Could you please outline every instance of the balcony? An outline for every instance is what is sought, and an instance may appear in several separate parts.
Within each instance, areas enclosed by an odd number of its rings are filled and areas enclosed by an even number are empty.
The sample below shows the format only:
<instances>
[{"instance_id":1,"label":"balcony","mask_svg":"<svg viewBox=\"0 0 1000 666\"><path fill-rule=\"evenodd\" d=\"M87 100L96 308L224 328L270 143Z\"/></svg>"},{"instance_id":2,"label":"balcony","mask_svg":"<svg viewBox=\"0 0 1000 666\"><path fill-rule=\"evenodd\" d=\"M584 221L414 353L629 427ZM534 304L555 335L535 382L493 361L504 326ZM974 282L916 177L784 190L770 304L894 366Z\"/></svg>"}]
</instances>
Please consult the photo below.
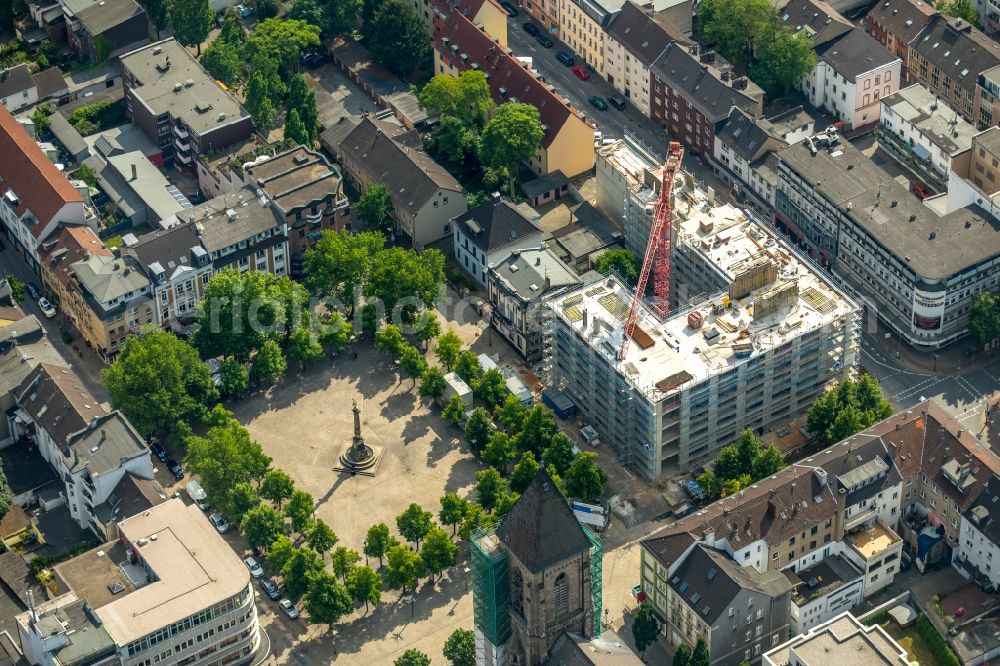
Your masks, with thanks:
<instances>
[{"instance_id":1,"label":"balcony","mask_svg":"<svg viewBox=\"0 0 1000 666\"><path fill-rule=\"evenodd\" d=\"M174 145L181 151L187 152L190 151L190 144L182 139L175 136L174 139Z\"/></svg>"},{"instance_id":2,"label":"balcony","mask_svg":"<svg viewBox=\"0 0 1000 666\"><path fill-rule=\"evenodd\" d=\"M189 136L188 130L181 125L174 125L173 130L176 136L183 139L187 139Z\"/></svg>"},{"instance_id":3,"label":"balcony","mask_svg":"<svg viewBox=\"0 0 1000 666\"><path fill-rule=\"evenodd\" d=\"M905 167L911 170L935 190L942 191L947 190L947 177L940 174L934 167L930 160L919 157L915 154L913 145L905 141L885 127L880 124L877 131L877 138L880 147L884 148L900 163Z\"/></svg>"},{"instance_id":4,"label":"balcony","mask_svg":"<svg viewBox=\"0 0 1000 666\"><path fill-rule=\"evenodd\" d=\"M863 510L847 519L844 526L845 531L849 531L875 518L878 514L877 507L873 505L873 506L865 510Z\"/></svg>"},{"instance_id":5,"label":"balcony","mask_svg":"<svg viewBox=\"0 0 1000 666\"><path fill-rule=\"evenodd\" d=\"M880 523L876 521L871 529L857 532L846 537L848 543L859 556L866 561L879 558L882 554L901 541L901 537Z\"/></svg>"}]
</instances>

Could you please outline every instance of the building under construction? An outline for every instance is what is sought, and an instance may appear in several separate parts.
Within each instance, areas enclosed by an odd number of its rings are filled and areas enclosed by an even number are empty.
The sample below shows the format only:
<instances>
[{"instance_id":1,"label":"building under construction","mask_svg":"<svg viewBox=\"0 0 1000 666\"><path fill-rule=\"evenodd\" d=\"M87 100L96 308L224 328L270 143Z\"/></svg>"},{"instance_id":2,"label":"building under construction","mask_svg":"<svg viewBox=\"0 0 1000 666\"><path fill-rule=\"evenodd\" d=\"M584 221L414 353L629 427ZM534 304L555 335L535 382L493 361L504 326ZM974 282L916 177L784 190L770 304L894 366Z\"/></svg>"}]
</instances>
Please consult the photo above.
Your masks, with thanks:
<instances>
[{"instance_id":1,"label":"building under construction","mask_svg":"<svg viewBox=\"0 0 1000 666\"><path fill-rule=\"evenodd\" d=\"M829 384L845 375L855 364L861 324L860 307L761 221L730 205L715 206L682 175L674 189L672 236L673 303L683 305L661 320L644 304L640 305L636 326L624 357L618 358L633 291L615 276L602 277L548 301L553 313L545 366L549 382L569 395L586 421L597 429L602 440L615 447L622 462L650 481L669 476L707 460L749 427L762 432L800 415Z\"/></svg>"}]
</instances>

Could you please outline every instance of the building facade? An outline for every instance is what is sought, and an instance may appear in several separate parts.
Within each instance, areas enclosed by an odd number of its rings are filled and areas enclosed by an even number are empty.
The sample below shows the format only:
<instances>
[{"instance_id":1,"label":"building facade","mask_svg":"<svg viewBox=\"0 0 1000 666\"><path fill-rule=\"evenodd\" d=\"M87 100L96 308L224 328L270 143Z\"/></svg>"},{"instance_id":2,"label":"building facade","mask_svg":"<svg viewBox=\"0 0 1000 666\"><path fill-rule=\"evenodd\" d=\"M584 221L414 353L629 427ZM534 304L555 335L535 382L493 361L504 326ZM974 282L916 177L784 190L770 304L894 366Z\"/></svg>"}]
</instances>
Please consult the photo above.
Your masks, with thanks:
<instances>
[{"instance_id":1,"label":"building facade","mask_svg":"<svg viewBox=\"0 0 1000 666\"><path fill-rule=\"evenodd\" d=\"M762 217L769 218L772 214L776 191L776 173L773 168L776 163L775 153L787 146L786 142L774 133L769 122L763 119L755 119L742 110L735 108L730 113L728 120L723 123L716 138L712 158L714 172L722 177L723 181L733 186L733 193L738 200L748 202Z\"/></svg>"},{"instance_id":2,"label":"building facade","mask_svg":"<svg viewBox=\"0 0 1000 666\"><path fill-rule=\"evenodd\" d=\"M878 624L869 626L861 622L850 613L845 611L836 617L812 628L806 633L794 636L787 642L763 654L761 666L816 666L827 663L848 663L857 661L859 653L863 653L869 662L891 666L907 666L911 663L906 649L901 646Z\"/></svg>"},{"instance_id":3,"label":"building facade","mask_svg":"<svg viewBox=\"0 0 1000 666\"><path fill-rule=\"evenodd\" d=\"M454 256L457 263L483 287L487 287L487 272L516 249L540 248L542 233L536 222L528 218L521 208L498 195L455 218L452 222ZM534 214L529 207L528 212Z\"/></svg>"},{"instance_id":4,"label":"building facade","mask_svg":"<svg viewBox=\"0 0 1000 666\"><path fill-rule=\"evenodd\" d=\"M975 580L989 591L996 591L1000 586L1000 514L994 499L1000 492L1000 478L992 477L984 486L978 498L962 514L960 528L960 540L958 548L954 550L952 564L967 577Z\"/></svg>"},{"instance_id":5,"label":"building facade","mask_svg":"<svg viewBox=\"0 0 1000 666\"><path fill-rule=\"evenodd\" d=\"M622 7L624 0L559 0L559 38L591 68L605 79L605 44L606 30L613 17Z\"/></svg>"},{"instance_id":6,"label":"building facade","mask_svg":"<svg viewBox=\"0 0 1000 666\"><path fill-rule=\"evenodd\" d=\"M928 3L921 0L888 0L874 5L865 16L862 23L864 30L891 53L895 54L901 61L904 80L912 82L913 78L910 68L910 51L911 45L916 37L930 21L935 12L934 8Z\"/></svg>"}]
</instances>

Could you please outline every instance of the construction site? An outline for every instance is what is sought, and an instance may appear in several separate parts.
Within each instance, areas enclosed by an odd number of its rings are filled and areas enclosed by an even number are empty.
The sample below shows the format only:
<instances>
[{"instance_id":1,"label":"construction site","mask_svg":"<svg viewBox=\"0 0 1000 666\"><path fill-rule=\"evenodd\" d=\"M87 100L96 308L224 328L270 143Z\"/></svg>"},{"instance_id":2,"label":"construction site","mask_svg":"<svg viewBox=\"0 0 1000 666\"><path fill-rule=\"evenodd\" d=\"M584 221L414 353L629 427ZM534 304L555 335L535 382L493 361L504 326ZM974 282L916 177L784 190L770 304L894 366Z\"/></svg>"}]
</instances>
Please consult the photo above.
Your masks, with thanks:
<instances>
[{"instance_id":1,"label":"construction site","mask_svg":"<svg viewBox=\"0 0 1000 666\"><path fill-rule=\"evenodd\" d=\"M653 299L636 298L636 291L614 274L596 278L547 302L552 312L545 363L548 385L559 387L572 398L584 420L598 431L601 440L614 447L621 462L649 481L670 477L710 459L746 427L762 433L801 414L828 385L848 374L856 363L861 325L860 307L764 223L730 204L714 205L712 194L701 190L687 172L671 168L668 157L667 180L673 183L669 197L658 192L638 293L644 295L647 279L653 283Z\"/></svg>"}]
</instances>

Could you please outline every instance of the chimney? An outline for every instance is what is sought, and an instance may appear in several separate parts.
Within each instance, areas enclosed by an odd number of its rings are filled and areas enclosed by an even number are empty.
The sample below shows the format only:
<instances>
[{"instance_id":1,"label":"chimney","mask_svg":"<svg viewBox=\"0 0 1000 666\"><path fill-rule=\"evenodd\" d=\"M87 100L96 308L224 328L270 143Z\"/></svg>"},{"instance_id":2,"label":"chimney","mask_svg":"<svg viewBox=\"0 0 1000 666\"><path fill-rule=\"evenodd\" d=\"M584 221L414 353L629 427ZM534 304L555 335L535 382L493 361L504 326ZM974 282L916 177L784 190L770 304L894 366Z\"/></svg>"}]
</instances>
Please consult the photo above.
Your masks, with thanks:
<instances>
[{"instance_id":1,"label":"chimney","mask_svg":"<svg viewBox=\"0 0 1000 666\"><path fill-rule=\"evenodd\" d=\"M137 180L137 167L135 163L131 163L131 180L133 181Z\"/></svg>"}]
</instances>

